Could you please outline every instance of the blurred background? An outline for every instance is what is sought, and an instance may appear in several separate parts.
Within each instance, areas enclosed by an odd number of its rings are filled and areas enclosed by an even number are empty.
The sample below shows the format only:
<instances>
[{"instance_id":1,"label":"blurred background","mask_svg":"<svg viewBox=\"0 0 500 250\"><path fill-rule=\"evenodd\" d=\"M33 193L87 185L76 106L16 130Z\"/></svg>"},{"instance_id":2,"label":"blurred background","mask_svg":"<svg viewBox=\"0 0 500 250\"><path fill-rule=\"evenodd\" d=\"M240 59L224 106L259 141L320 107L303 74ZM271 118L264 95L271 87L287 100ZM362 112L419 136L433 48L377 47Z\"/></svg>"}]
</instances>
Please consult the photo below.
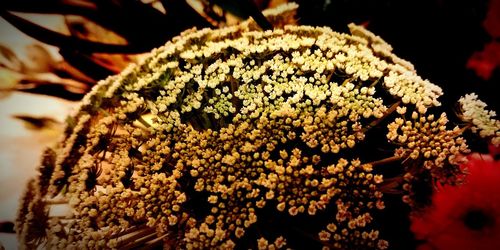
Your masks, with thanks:
<instances>
[{"instance_id":1,"label":"blurred background","mask_svg":"<svg viewBox=\"0 0 500 250\"><path fill-rule=\"evenodd\" d=\"M34 175L38 160L43 148L56 142L66 117L81 98L101 79L119 72L127 65L138 60L142 54L162 45L185 29L193 27L222 27L236 23L250 16L257 20L262 10L279 5L287 0L106 0L5 0L0 3L0 229L0 248L17 249L13 227L18 199L28 178ZM498 101L500 78L500 0L403 0L295 0L299 5L297 19L300 24L331 27L335 30L346 32L348 23L362 24L393 46L395 54L413 63L419 75L442 87L445 94L440 101L452 111L456 100L465 93L475 92L495 110L500 106Z\"/></svg>"}]
</instances>

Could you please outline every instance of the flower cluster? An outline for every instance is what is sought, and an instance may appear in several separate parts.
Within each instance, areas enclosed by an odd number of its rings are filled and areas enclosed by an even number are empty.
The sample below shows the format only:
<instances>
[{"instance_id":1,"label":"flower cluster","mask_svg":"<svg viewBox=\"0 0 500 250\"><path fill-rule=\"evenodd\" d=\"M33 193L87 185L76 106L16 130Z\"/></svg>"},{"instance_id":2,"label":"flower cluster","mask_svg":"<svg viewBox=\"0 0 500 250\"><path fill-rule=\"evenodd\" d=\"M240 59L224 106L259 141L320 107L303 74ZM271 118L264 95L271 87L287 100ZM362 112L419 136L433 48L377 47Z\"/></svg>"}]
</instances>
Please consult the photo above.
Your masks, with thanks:
<instances>
[{"instance_id":1,"label":"flower cluster","mask_svg":"<svg viewBox=\"0 0 500 250\"><path fill-rule=\"evenodd\" d=\"M458 156L467 150L459 130L447 130L445 115L434 121L428 110L439 105L440 88L419 77L409 63L393 55L389 45L361 27L350 25L352 35L335 32L328 28L290 25L263 32L250 20L238 25L220 29L188 30L117 75L101 81L84 99L75 114L69 118L63 140L44 156L39 179L30 190L39 190L23 203L18 221L18 228L29 228L36 225L29 215L35 211L48 212L38 238L34 239L24 229L20 231L21 242L27 247L44 241L48 248L120 248L172 246L179 249L236 248L272 249L314 247L328 249L388 248L388 244L374 219L386 207L380 187L387 184L377 166L383 161L378 157L394 157L394 153L368 152L372 138L377 138L371 129L383 129L391 140L402 145L395 153L398 161L425 159L424 167L440 178L439 171L452 173ZM401 107L418 111L408 123L396 116ZM273 15L284 12L285 17L297 7L292 4L266 14ZM399 167L395 170L405 175L409 168ZM387 132L382 124L390 124Z\"/></svg>"},{"instance_id":2,"label":"flower cluster","mask_svg":"<svg viewBox=\"0 0 500 250\"><path fill-rule=\"evenodd\" d=\"M479 100L477 94L471 93L473 94L468 94L460 98L459 101L461 112L460 116L462 120L471 124L472 128L472 132L477 133L483 138L491 138L492 144L496 146L500 145L500 121L492 118L496 117L496 112L485 109L487 105L483 101Z\"/></svg>"},{"instance_id":3,"label":"flower cluster","mask_svg":"<svg viewBox=\"0 0 500 250\"><path fill-rule=\"evenodd\" d=\"M421 176L421 174L429 173L433 181L450 184L456 184L460 182L462 175L462 170L459 166L464 160L462 155L470 152L464 139L460 136L462 131L457 127L449 131L446 126L448 122L447 116L444 112L437 118L432 114L426 116L415 111L406 120L406 108L399 108L398 106L397 111L402 117L396 118L395 121L388 125L387 139L401 146L394 151L395 158L407 161L417 162L417 164L408 164L404 178L405 184L405 191L409 191L409 195L403 196L403 200L408 203L413 204L413 192L411 183L415 181L415 177Z\"/></svg>"}]
</instances>

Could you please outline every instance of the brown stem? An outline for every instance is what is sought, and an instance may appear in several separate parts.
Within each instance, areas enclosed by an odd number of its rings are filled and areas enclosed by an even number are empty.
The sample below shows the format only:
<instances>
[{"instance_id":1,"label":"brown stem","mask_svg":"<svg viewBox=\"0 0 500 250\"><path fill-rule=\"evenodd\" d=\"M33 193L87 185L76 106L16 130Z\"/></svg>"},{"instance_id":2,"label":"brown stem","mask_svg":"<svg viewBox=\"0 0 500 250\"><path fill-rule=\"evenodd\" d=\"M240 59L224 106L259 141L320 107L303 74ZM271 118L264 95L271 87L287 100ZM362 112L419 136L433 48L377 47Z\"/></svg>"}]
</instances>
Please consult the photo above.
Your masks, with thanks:
<instances>
[{"instance_id":1,"label":"brown stem","mask_svg":"<svg viewBox=\"0 0 500 250\"><path fill-rule=\"evenodd\" d=\"M465 126L459 129L457 134L453 137L456 137L462 135L466 130L470 129L473 125L469 123L470 124L468 124Z\"/></svg>"},{"instance_id":2,"label":"brown stem","mask_svg":"<svg viewBox=\"0 0 500 250\"><path fill-rule=\"evenodd\" d=\"M120 249L127 248L129 249L134 247L129 247L131 246L135 246L139 243L143 243L146 242L145 239L149 239L146 241L152 240L155 236L156 238L156 231L152 228L147 227L147 228L140 230L141 231L132 232L132 236L125 235L127 236L121 236L125 239L121 240L118 239Z\"/></svg>"},{"instance_id":3,"label":"brown stem","mask_svg":"<svg viewBox=\"0 0 500 250\"><path fill-rule=\"evenodd\" d=\"M151 126L151 124L150 124L145 120L144 119L142 116L139 116L137 119L138 123L139 122L147 128L150 128Z\"/></svg>"},{"instance_id":4,"label":"brown stem","mask_svg":"<svg viewBox=\"0 0 500 250\"><path fill-rule=\"evenodd\" d=\"M345 86L348 84L346 83L352 82L353 78L354 77L349 77L351 78L347 78L342 82L341 86Z\"/></svg>"},{"instance_id":5,"label":"brown stem","mask_svg":"<svg viewBox=\"0 0 500 250\"><path fill-rule=\"evenodd\" d=\"M120 237L133 232L141 230L148 227L145 225L139 225L137 226L133 226L129 228L125 229L125 230L112 235L111 237L116 238Z\"/></svg>"},{"instance_id":6,"label":"brown stem","mask_svg":"<svg viewBox=\"0 0 500 250\"><path fill-rule=\"evenodd\" d=\"M371 122L371 123L362 129L363 133L367 132L370 129L374 127L384 120L385 118L393 113L400 104L401 102L401 100L399 100L399 101L393 104L389 108L384 114L382 117Z\"/></svg>"},{"instance_id":7,"label":"brown stem","mask_svg":"<svg viewBox=\"0 0 500 250\"><path fill-rule=\"evenodd\" d=\"M47 200L43 202L47 205L56 205L67 204L68 202L68 200L64 199L60 199L56 200Z\"/></svg>"},{"instance_id":8,"label":"brown stem","mask_svg":"<svg viewBox=\"0 0 500 250\"><path fill-rule=\"evenodd\" d=\"M379 78L373 82L369 87L369 88L373 87L379 83L382 78Z\"/></svg>"},{"instance_id":9,"label":"brown stem","mask_svg":"<svg viewBox=\"0 0 500 250\"><path fill-rule=\"evenodd\" d=\"M329 75L327 77L327 82L329 83L331 79L331 78L333 75L335 71L336 70L332 70L330 74L329 72Z\"/></svg>"},{"instance_id":10,"label":"brown stem","mask_svg":"<svg viewBox=\"0 0 500 250\"><path fill-rule=\"evenodd\" d=\"M385 179L383 183L379 185L377 189L381 192L388 194L400 194L402 193L401 190L397 189L401 184L403 182L403 178L401 177L394 177L396 178L391 178L386 180Z\"/></svg>"},{"instance_id":11,"label":"brown stem","mask_svg":"<svg viewBox=\"0 0 500 250\"><path fill-rule=\"evenodd\" d=\"M403 158L399 156L392 156L390 157L379 160L368 163L366 164L369 164L373 166L375 166L389 163L401 160Z\"/></svg>"},{"instance_id":12,"label":"brown stem","mask_svg":"<svg viewBox=\"0 0 500 250\"><path fill-rule=\"evenodd\" d=\"M156 232L152 232L152 233L136 240L124 246L120 247L122 249L134 249L140 246L141 246L141 250L143 245L144 246L147 242L157 239L157 235Z\"/></svg>"},{"instance_id":13,"label":"brown stem","mask_svg":"<svg viewBox=\"0 0 500 250\"><path fill-rule=\"evenodd\" d=\"M170 234L165 234L153 240L148 242L143 246L141 246L141 249L145 250L148 249L156 249L163 244L163 239L167 237Z\"/></svg>"}]
</instances>

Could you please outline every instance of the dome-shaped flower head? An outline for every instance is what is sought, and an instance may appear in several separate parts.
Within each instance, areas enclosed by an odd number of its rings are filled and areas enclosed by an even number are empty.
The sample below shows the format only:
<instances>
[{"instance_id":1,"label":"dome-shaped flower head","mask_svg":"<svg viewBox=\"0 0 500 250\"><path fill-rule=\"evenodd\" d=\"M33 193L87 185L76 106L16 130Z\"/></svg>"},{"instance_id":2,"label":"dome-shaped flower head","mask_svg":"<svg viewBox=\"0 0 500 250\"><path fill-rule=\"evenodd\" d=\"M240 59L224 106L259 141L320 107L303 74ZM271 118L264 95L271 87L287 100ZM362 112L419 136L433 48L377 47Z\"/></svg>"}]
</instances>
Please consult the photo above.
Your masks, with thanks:
<instances>
[{"instance_id":1,"label":"dome-shaped flower head","mask_svg":"<svg viewBox=\"0 0 500 250\"><path fill-rule=\"evenodd\" d=\"M349 25L352 34L338 33L327 27L278 25L272 30L262 31L249 19L239 25L218 29L188 30L146 56L136 65L131 65L119 74L102 81L86 96L73 116L69 117L63 139L44 155L39 178L35 183L35 199L23 202L18 223L21 245L30 242L47 244L47 248L114 248L119 249L165 247L181 249L272 249L281 248L384 249L389 246L376 222L377 215L386 205L379 187L384 184L383 174L372 163L384 157L413 163L426 160L429 169L445 168L445 173L455 173L443 165L455 163L453 156L466 149L465 141L448 131L445 115L435 121L427 111L439 104L440 88L418 76L412 65L394 55L383 40L359 26ZM404 153L396 154L383 136L370 132L375 128L401 141ZM395 112L404 108L419 116L403 127L395 117ZM264 12L269 17L283 13L288 18L298 6L290 3L274 11ZM34 207L46 214L41 223L35 223L30 216ZM38 232L35 240L25 230L33 225L50 225ZM407 168L397 167L396 172L404 172ZM392 126L377 126L393 121ZM439 145L443 152L433 152ZM388 148L377 148L382 143Z\"/></svg>"}]
</instances>

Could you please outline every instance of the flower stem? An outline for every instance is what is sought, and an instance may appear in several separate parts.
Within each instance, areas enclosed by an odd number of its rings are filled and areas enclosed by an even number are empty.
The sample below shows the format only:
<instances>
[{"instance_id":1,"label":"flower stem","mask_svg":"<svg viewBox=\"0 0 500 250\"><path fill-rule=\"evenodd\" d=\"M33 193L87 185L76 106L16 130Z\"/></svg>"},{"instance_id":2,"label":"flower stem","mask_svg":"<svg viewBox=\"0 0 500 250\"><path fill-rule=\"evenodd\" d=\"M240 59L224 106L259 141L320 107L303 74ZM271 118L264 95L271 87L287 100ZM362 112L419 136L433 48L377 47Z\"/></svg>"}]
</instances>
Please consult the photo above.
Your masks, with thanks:
<instances>
[{"instance_id":1,"label":"flower stem","mask_svg":"<svg viewBox=\"0 0 500 250\"><path fill-rule=\"evenodd\" d=\"M117 232L117 233L112 235L112 237L116 238L133 232L136 231L143 229L148 227L144 224L143 225L133 226L124 230L125 231Z\"/></svg>"},{"instance_id":2,"label":"flower stem","mask_svg":"<svg viewBox=\"0 0 500 250\"><path fill-rule=\"evenodd\" d=\"M153 232L135 240L129 244L126 245L121 247L121 249L134 249L140 246L142 246L146 244L148 242L154 240L156 240L157 236L156 232L154 230Z\"/></svg>"},{"instance_id":3,"label":"flower stem","mask_svg":"<svg viewBox=\"0 0 500 250\"><path fill-rule=\"evenodd\" d=\"M388 116L392 114L400 104L401 102L401 100L399 100L399 101L391 105L391 107L389 107L382 117L371 122L370 124L363 128L363 132L365 133L366 132L370 129L376 126L381 122Z\"/></svg>"},{"instance_id":4,"label":"flower stem","mask_svg":"<svg viewBox=\"0 0 500 250\"><path fill-rule=\"evenodd\" d=\"M369 88L376 86L380 81L382 78L383 77L379 78L376 80L371 84L370 84Z\"/></svg>"},{"instance_id":5,"label":"flower stem","mask_svg":"<svg viewBox=\"0 0 500 250\"><path fill-rule=\"evenodd\" d=\"M156 231L152 228L147 227L147 228L134 232L131 233L134 235L128 236L129 235L123 236L124 240L119 240L119 248L122 249L130 249L141 244L153 239L156 235Z\"/></svg>"},{"instance_id":6,"label":"flower stem","mask_svg":"<svg viewBox=\"0 0 500 250\"><path fill-rule=\"evenodd\" d=\"M393 156L379 160L367 163L373 166L381 165L393 162L398 161L402 159L402 157L398 156Z\"/></svg>"},{"instance_id":7,"label":"flower stem","mask_svg":"<svg viewBox=\"0 0 500 250\"><path fill-rule=\"evenodd\" d=\"M151 123L150 125L146 120L143 120L145 119L141 116L140 115L138 119L137 117L137 121L139 122L147 128L150 128L151 127Z\"/></svg>"},{"instance_id":8,"label":"flower stem","mask_svg":"<svg viewBox=\"0 0 500 250\"><path fill-rule=\"evenodd\" d=\"M68 200L64 199L59 199L55 200L47 200L43 202L47 205L54 205L67 204L68 202Z\"/></svg>"},{"instance_id":9,"label":"flower stem","mask_svg":"<svg viewBox=\"0 0 500 250\"><path fill-rule=\"evenodd\" d=\"M467 125L463 127L458 130L456 135L453 137L456 137L462 135L464 132L472 127L472 124L467 124Z\"/></svg>"},{"instance_id":10,"label":"flower stem","mask_svg":"<svg viewBox=\"0 0 500 250\"><path fill-rule=\"evenodd\" d=\"M141 249L158 249L158 247L161 247L163 243L163 239L169 235L170 234L165 234L153 240L148 242L143 246L141 246Z\"/></svg>"}]
</instances>

